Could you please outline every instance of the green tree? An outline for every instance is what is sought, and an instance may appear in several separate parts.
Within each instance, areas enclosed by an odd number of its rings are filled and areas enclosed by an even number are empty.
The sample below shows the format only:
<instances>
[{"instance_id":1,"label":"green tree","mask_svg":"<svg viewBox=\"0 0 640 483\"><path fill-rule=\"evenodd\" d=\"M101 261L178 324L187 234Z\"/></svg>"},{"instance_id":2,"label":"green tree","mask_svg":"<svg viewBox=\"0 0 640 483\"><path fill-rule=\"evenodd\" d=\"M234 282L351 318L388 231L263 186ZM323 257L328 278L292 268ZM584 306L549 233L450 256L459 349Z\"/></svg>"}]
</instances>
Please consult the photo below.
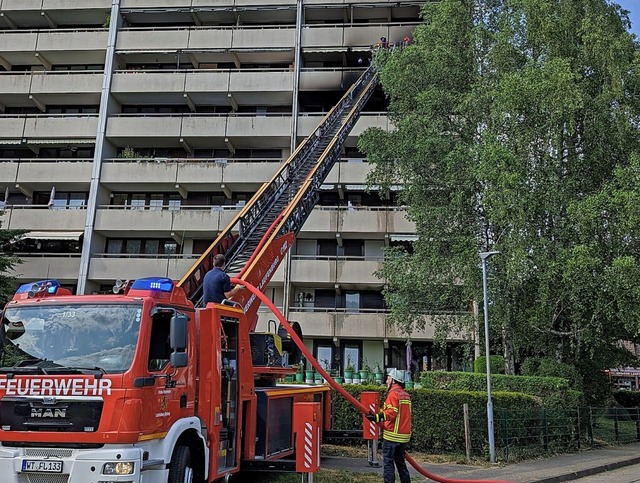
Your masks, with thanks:
<instances>
[{"instance_id":1,"label":"green tree","mask_svg":"<svg viewBox=\"0 0 640 483\"><path fill-rule=\"evenodd\" d=\"M3 307L14 295L16 287L16 282L14 278L7 273L17 265L22 263L20 259L5 251L3 248L9 246L9 243L24 232L20 230L4 230L0 229L0 247L2 247L2 251L0 251L0 306Z\"/></svg>"},{"instance_id":2,"label":"green tree","mask_svg":"<svg viewBox=\"0 0 640 483\"><path fill-rule=\"evenodd\" d=\"M385 297L391 309L390 320L407 332L425 324L425 314L441 314L466 308L470 300L483 300L478 252L497 249L501 254L489 260L492 341L500 340L509 369L529 355L546 356L578 366L585 361L600 361L599 366L614 365L625 355L616 348L618 339L637 340L640 333L640 239L638 204L640 193L640 57L634 37L628 31L628 13L604 0L567 1L563 0L444 0L423 5L423 22L414 33L411 46L398 52L379 51L376 57L381 82L388 99L394 131L367 130L360 139L360 146L374 166L368 182L384 187L404 183L399 202L408 206L408 217L415 222L419 237L411 253L392 248L379 275L386 280ZM451 329L454 321L472 330L471 317L434 317L439 335Z\"/></svg>"}]
</instances>

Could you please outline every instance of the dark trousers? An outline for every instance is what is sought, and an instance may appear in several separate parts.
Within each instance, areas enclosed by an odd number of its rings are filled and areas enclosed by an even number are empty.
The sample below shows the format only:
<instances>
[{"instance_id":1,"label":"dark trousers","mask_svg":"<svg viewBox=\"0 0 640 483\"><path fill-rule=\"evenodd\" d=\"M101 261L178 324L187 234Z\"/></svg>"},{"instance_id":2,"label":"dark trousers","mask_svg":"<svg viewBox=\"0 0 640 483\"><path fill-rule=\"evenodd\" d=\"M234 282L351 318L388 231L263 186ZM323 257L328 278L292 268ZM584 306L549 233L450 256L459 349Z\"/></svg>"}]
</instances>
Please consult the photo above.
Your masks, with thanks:
<instances>
[{"instance_id":1,"label":"dark trousers","mask_svg":"<svg viewBox=\"0 0 640 483\"><path fill-rule=\"evenodd\" d=\"M383 440L382 449L384 465L384 483L395 483L395 468L397 468L400 480L401 483L410 483L410 475L406 465L404 456L406 443L400 443Z\"/></svg>"}]
</instances>

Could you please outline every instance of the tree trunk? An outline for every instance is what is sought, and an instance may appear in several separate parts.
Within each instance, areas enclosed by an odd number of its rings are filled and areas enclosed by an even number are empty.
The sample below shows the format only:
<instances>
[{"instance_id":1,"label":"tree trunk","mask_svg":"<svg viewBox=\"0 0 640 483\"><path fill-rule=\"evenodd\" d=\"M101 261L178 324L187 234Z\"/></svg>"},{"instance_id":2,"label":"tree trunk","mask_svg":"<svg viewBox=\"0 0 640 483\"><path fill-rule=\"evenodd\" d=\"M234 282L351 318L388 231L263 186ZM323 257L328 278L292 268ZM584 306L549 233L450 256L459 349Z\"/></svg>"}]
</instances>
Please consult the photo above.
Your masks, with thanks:
<instances>
[{"instance_id":1,"label":"tree trunk","mask_svg":"<svg viewBox=\"0 0 640 483\"><path fill-rule=\"evenodd\" d=\"M505 367L505 375L515 375L515 360L513 342L512 332L510 328L507 324L503 324L502 329L502 336L503 352Z\"/></svg>"}]
</instances>

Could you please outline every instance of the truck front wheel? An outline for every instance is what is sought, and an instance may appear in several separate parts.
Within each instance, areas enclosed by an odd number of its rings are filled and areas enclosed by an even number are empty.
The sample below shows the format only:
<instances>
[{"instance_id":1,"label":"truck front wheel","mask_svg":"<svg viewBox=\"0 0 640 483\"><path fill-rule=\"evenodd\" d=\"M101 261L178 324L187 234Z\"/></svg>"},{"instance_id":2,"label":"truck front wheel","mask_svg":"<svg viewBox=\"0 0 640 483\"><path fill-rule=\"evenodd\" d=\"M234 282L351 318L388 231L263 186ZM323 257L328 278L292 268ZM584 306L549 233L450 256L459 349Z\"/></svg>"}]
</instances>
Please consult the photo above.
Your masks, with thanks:
<instances>
[{"instance_id":1,"label":"truck front wheel","mask_svg":"<svg viewBox=\"0 0 640 483\"><path fill-rule=\"evenodd\" d=\"M174 451L169 467L168 483L193 483L193 469L191 466L191 455L189 447L185 446L177 446Z\"/></svg>"}]
</instances>

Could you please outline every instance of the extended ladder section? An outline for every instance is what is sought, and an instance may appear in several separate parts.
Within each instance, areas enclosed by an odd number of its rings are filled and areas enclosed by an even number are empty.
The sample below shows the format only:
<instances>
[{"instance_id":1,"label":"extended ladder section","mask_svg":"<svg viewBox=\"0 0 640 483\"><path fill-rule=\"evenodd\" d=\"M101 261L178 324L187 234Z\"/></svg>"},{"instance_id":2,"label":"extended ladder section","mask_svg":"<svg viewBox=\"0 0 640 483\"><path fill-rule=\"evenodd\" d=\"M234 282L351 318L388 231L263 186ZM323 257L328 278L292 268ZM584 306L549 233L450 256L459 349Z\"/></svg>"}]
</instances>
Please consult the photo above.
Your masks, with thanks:
<instances>
[{"instance_id":1,"label":"extended ladder section","mask_svg":"<svg viewBox=\"0 0 640 483\"><path fill-rule=\"evenodd\" d=\"M323 119L311 135L304 140L268 183L264 184L179 282L192 302L198 307L202 306L202 282L205 274L213 267L213 257L221 252L227 260L226 271L252 283L263 290L319 199L320 187L341 154L344 142L377 84L374 67L370 66ZM255 298L244 295L234 297L244 308L245 313L258 307Z\"/></svg>"}]
</instances>

